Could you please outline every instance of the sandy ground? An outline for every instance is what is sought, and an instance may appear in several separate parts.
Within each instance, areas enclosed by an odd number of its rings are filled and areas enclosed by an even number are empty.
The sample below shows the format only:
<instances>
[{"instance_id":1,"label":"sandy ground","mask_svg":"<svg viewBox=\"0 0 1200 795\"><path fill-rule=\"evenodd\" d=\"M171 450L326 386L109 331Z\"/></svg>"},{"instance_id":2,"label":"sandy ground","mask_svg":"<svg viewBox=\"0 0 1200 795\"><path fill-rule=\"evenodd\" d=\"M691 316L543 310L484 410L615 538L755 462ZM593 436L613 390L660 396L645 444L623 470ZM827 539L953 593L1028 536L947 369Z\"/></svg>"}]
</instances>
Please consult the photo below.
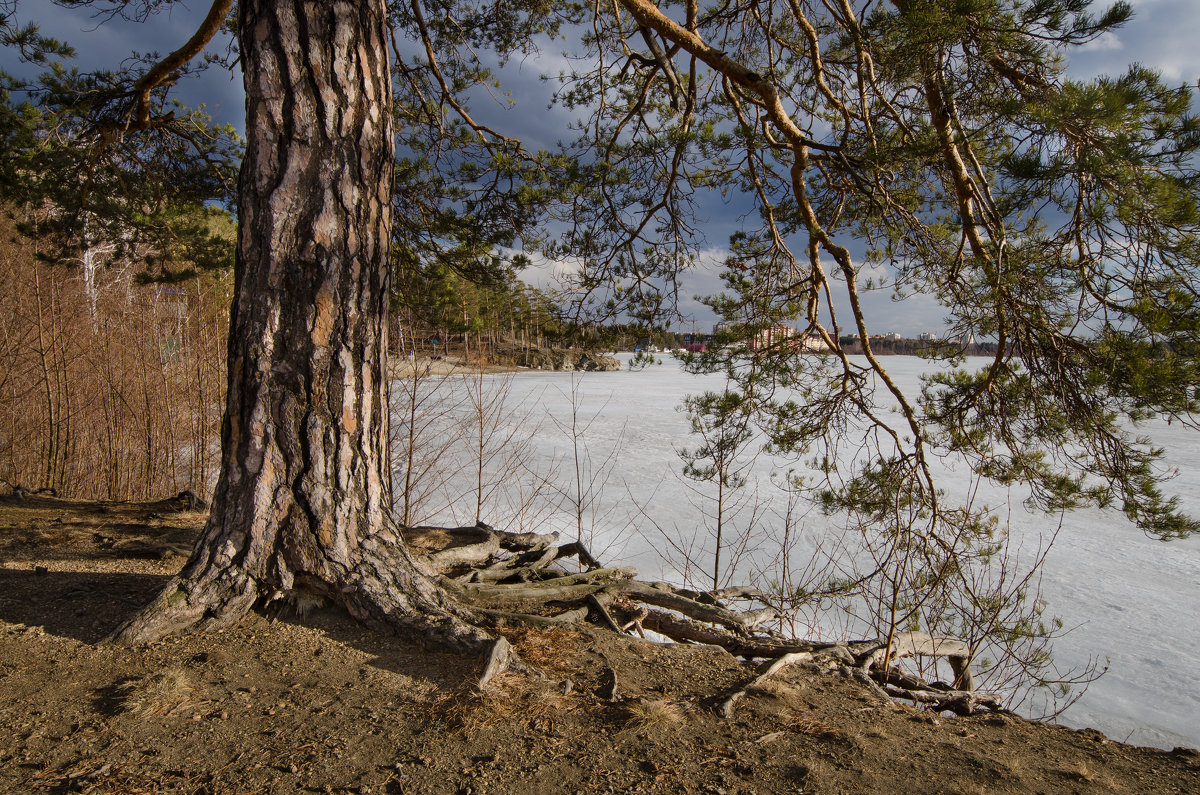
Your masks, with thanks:
<instances>
[{"instance_id":1,"label":"sandy ground","mask_svg":"<svg viewBox=\"0 0 1200 795\"><path fill-rule=\"evenodd\" d=\"M853 681L814 666L795 666L750 694L727 721L714 708L753 677L755 668L714 647L663 645L594 628L505 631L523 658L545 673L545 679L503 676L481 692L472 687L480 662L367 631L333 609L270 620L256 613L224 632L177 638L135 649L96 644L179 569L205 517L177 503L102 504L27 497L0 502L0 792L180 793L629 793L859 793L866 792L1023 793L1200 792L1200 753L1133 747L1110 741L1097 732L1039 724L1000 714L957 719L883 700Z\"/></svg>"}]
</instances>

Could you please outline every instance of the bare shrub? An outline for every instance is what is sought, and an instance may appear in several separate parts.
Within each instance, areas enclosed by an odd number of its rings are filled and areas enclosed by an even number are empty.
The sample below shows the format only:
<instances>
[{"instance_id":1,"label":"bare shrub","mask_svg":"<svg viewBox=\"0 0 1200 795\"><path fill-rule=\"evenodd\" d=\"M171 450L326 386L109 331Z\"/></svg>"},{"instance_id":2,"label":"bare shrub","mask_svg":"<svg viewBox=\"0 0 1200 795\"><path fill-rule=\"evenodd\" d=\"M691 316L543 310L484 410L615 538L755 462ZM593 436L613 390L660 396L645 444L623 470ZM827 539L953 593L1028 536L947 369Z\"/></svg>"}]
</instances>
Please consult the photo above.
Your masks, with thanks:
<instances>
[{"instance_id":1,"label":"bare shrub","mask_svg":"<svg viewBox=\"0 0 1200 795\"><path fill-rule=\"evenodd\" d=\"M540 460L536 455L533 441L538 432L541 417L532 410L531 401L518 406L512 398L513 373L490 375L480 369L456 378L456 387L462 391L464 399L457 421L459 440L457 459L460 469L456 493L470 496L470 502L463 500L460 508L473 510L470 522L484 521L519 532L539 530L542 522L550 513L554 503L548 498L556 462Z\"/></svg>"},{"instance_id":2,"label":"bare shrub","mask_svg":"<svg viewBox=\"0 0 1200 795\"><path fill-rule=\"evenodd\" d=\"M622 525L617 515L618 503L604 500L605 492L613 486L612 481L624 447L625 425L621 428L606 454L595 455L587 437L607 406L607 400L593 409L584 410L585 395L582 386L583 375L571 373L569 393L564 393L569 400L569 416L562 418L550 416L550 421L569 444L568 456L562 468L563 475L548 482L557 496L555 510L569 514L577 541L583 544L597 557L606 558L618 556L625 537L632 528L632 521L627 517ZM599 526L608 529L603 536L597 533ZM604 547L597 546L602 539Z\"/></svg>"},{"instance_id":3,"label":"bare shrub","mask_svg":"<svg viewBox=\"0 0 1200 795\"><path fill-rule=\"evenodd\" d=\"M446 486L454 470L449 464L456 438L451 431L454 417L463 399L452 380L430 374L410 341L407 353L402 354L402 365L391 382L390 444L394 490L393 504L398 520L404 525L411 526L425 522L447 509L453 500Z\"/></svg>"},{"instance_id":4,"label":"bare shrub","mask_svg":"<svg viewBox=\"0 0 1200 795\"><path fill-rule=\"evenodd\" d=\"M198 495L210 494L216 470L216 452L223 401L230 275L212 274L168 286L139 284L134 277L140 266L134 260L111 261L90 271L39 261L37 242L17 235L10 217L0 222L0 374L0 477L11 484L52 490L59 495L89 499L146 499L189 490Z\"/></svg>"}]
</instances>

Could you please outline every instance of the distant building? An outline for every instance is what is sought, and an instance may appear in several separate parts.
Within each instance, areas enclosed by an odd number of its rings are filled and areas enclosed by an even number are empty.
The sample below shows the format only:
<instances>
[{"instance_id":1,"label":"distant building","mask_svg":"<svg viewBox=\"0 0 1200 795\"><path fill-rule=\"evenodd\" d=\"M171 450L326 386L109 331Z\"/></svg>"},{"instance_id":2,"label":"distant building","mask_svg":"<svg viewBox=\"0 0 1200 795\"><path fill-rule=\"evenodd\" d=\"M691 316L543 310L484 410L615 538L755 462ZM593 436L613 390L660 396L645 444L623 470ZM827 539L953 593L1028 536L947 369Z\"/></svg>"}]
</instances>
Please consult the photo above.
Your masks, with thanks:
<instances>
[{"instance_id":1,"label":"distant building","mask_svg":"<svg viewBox=\"0 0 1200 795\"><path fill-rule=\"evenodd\" d=\"M750 350L758 350L782 347L786 341L795 337L796 331L793 327L779 324L765 328L758 332L751 341L749 346Z\"/></svg>"},{"instance_id":2,"label":"distant building","mask_svg":"<svg viewBox=\"0 0 1200 795\"><path fill-rule=\"evenodd\" d=\"M824 353L832 350L831 346L827 344L823 338L816 334L811 334L800 341L800 351L812 353Z\"/></svg>"},{"instance_id":3,"label":"distant building","mask_svg":"<svg viewBox=\"0 0 1200 795\"><path fill-rule=\"evenodd\" d=\"M934 342L939 341L940 337L936 333L926 332L918 335L918 340L924 342Z\"/></svg>"}]
</instances>

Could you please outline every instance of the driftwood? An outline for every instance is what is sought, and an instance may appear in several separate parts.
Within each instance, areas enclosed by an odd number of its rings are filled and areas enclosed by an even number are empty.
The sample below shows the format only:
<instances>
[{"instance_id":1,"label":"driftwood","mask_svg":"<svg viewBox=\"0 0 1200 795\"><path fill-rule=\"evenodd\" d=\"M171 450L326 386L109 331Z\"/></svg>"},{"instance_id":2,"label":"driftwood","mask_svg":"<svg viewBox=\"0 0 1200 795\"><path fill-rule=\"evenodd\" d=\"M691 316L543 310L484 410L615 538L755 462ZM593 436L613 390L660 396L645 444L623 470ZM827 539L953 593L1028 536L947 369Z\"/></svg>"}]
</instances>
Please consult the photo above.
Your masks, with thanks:
<instances>
[{"instance_id":1,"label":"driftwood","mask_svg":"<svg viewBox=\"0 0 1200 795\"><path fill-rule=\"evenodd\" d=\"M8 497L17 502L23 501L27 495L57 497L57 491L52 487L29 488L25 487L19 483L13 483L4 478L0 478L0 482L7 486L10 492L9 495L2 495Z\"/></svg>"},{"instance_id":2,"label":"driftwood","mask_svg":"<svg viewBox=\"0 0 1200 795\"><path fill-rule=\"evenodd\" d=\"M892 650L893 659L909 656L947 657L955 676L953 686L955 690L970 691L974 690L973 678L970 671L971 650L968 645L956 639L943 636L931 636L926 633L912 632L898 635L893 639Z\"/></svg>"},{"instance_id":3,"label":"driftwood","mask_svg":"<svg viewBox=\"0 0 1200 795\"><path fill-rule=\"evenodd\" d=\"M583 623L587 619L589 611L586 607L569 610L554 615L546 616L535 614L475 607L471 612L479 618L481 625L494 626L504 623L516 623L545 628L550 628Z\"/></svg>"},{"instance_id":4,"label":"driftwood","mask_svg":"<svg viewBox=\"0 0 1200 795\"><path fill-rule=\"evenodd\" d=\"M677 641L719 646L734 655L750 659L774 659L788 654L817 652L846 664L853 664L856 658L855 654L865 648L878 646L876 641L825 642L811 641L787 641L772 637L739 634L663 611L651 610L643 622L643 627Z\"/></svg>"},{"instance_id":5,"label":"driftwood","mask_svg":"<svg viewBox=\"0 0 1200 795\"><path fill-rule=\"evenodd\" d=\"M440 574L442 584L465 604L481 624L519 623L545 627L579 624L591 618L611 632L652 631L677 642L716 645L739 657L768 660L763 672L725 698L718 709L727 718L750 690L794 663L822 661L839 668L884 699L900 699L963 715L1003 708L996 694L975 692L970 670L971 648L957 639L913 632L897 634L888 640L868 639L833 643L785 638L763 626L780 616L774 608L735 609L726 604L733 599L767 604L767 596L748 586L698 592L664 583L639 581L635 568L602 566L580 543L558 544L558 534L507 533L481 523L471 527L449 528L424 527L404 528L404 534L424 556L430 568ZM955 675L953 686L927 683L895 666L897 659L916 657L947 657ZM481 682L510 667L516 658L508 644L499 643L493 648ZM581 571L567 572L559 561L574 557ZM607 697L616 698L615 672Z\"/></svg>"},{"instance_id":6,"label":"driftwood","mask_svg":"<svg viewBox=\"0 0 1200 795\"><path fill-rule=\"evenodd\" d=\"M775 611L768 609L741 613L727 609L718 603L705 603L689 598L674 588L651 585L634 580L621 585L619 592L626 597L640 602L674 610L689 618L721 625L732 630L745 633L775 616Z\"/></svg>"},{"instance_id":7,"label":"driftwood","mask_svg":"<svg viewBox=\"0 0 1200 795\"><path fill-rule=\"evenodd\" d=\"M1003 707L999 695L981 692L971 692L952 690L947 691L927 688L911 689L885 685L882 689L889 696L893 698L911 700L918 703L934 706L937 711L950 711L962 716L968 716L986 709L990 711L1002 711Z\"/></svg>"},{"instance_id":8,"label":"driftwood","mask_svg":"<svg viewBox=\"0 0 1200 795\"><path fill-rule=\"evenodd\" d=\"M554 576L547 568L560 559L573 557L590 570L601 568L599 563L579 541L558 545L558 534L513 533L497 530L482 522L473 526L450 528L419 526L404 529L404 537L410 542L430 550L425 554L433 569L442 575L451 576L463 583L494 583L508 581L531 581L543 576ZM501 550L511 554L501 556Z\"/></svg>"},{"instance_id":9,"label":"driftwood","mask_svg":"<svg viewBox=\"0 0 1200 795\"><path fill-rule=\"evenodd\" d=\"M492 584L454 583L458 590L476 598L488 601L559 600L584 599L589 595L610 586L614 581L629 580L636 576L636 569L629 567L603 568L571 575L566 575L537 582L529 581L510 584Z\"/></svg>"}]
</instances>

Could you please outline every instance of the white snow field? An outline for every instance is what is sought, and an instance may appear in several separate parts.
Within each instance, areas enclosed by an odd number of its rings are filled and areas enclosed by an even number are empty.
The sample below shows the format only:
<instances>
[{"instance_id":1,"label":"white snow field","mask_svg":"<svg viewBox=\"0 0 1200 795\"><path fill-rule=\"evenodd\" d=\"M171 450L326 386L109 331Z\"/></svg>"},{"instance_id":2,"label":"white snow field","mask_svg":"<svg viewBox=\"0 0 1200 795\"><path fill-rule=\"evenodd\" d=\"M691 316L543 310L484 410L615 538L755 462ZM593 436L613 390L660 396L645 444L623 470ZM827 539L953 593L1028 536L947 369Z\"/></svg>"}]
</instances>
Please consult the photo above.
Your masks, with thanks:
<instances>
[{"instance_id":1,"label":"white snow field","mask_svg":"<svg viewBox=\"0 0 1200 795\"><path fill-rule=\"evenodd\" d=\"M1024 561L1062 524L1045 562L1041 590L1049 614L1060 616L1071 630L1053 646L1060 671L1108 661L1108 670L1059 720L1067 725L1099 729L1112 739L1165 748L1200 745L1200 538L1163 542L1148 538L1116 511L1081 510L1062 517L1030 512L1023 507L1021 493L995 490L978 498L1005 509ZM681 580L685 568L666 537L705 539L705 500L696 496L694 485L678 476L683 466L677 449L695 444L679 406L686 395L721 387L721 376L689 376L667 355L641 372L587 373L520 372L509 376L486 376L497 385L508 381L508 407L528 412L533 428L529 435L532 456L525 467L497 458L489 463L499 480L515 484L529 467L546 471L547 461L555 461L554 487L542 485L537 496L546 503L561 503L558 511L528 509L525 530L559 530L567 540L577 536L576 511L562 509L561 493L576 494L576 461L570 431L573 404L578 427L587 426L580 436L580 451L584 539L604 562L637 566L643 577ZM1137 429L1166 450L1166 463L1179 472L1168 488L1193 515L1200 514L1200 433L1154 421ZM754 463L754 474L762 485L756 496L765 506L759 527L769 531L786 509L786 496L768 483L781 464L762 457ZM884 364L902 388L914 395L919 377L931 364L915 357L885 357ZM944 471L939 482L951 497L963 495L971 482L964 472ZM502 528L523 521L498 506L484 508L483 520ZM748 552L737 579L742 582L778 561L765 561ZM797 525L816 534L831 520L810 509ZM473 523L460 502L431 520ZM470 489L473 475L465 465L446 492L460 494ZM710 545L695 550L706 561ZM821 619L809 630L821 635ZM792 565L803 565L803 554L797 554Z\"/></svg>"}]
</instances>

